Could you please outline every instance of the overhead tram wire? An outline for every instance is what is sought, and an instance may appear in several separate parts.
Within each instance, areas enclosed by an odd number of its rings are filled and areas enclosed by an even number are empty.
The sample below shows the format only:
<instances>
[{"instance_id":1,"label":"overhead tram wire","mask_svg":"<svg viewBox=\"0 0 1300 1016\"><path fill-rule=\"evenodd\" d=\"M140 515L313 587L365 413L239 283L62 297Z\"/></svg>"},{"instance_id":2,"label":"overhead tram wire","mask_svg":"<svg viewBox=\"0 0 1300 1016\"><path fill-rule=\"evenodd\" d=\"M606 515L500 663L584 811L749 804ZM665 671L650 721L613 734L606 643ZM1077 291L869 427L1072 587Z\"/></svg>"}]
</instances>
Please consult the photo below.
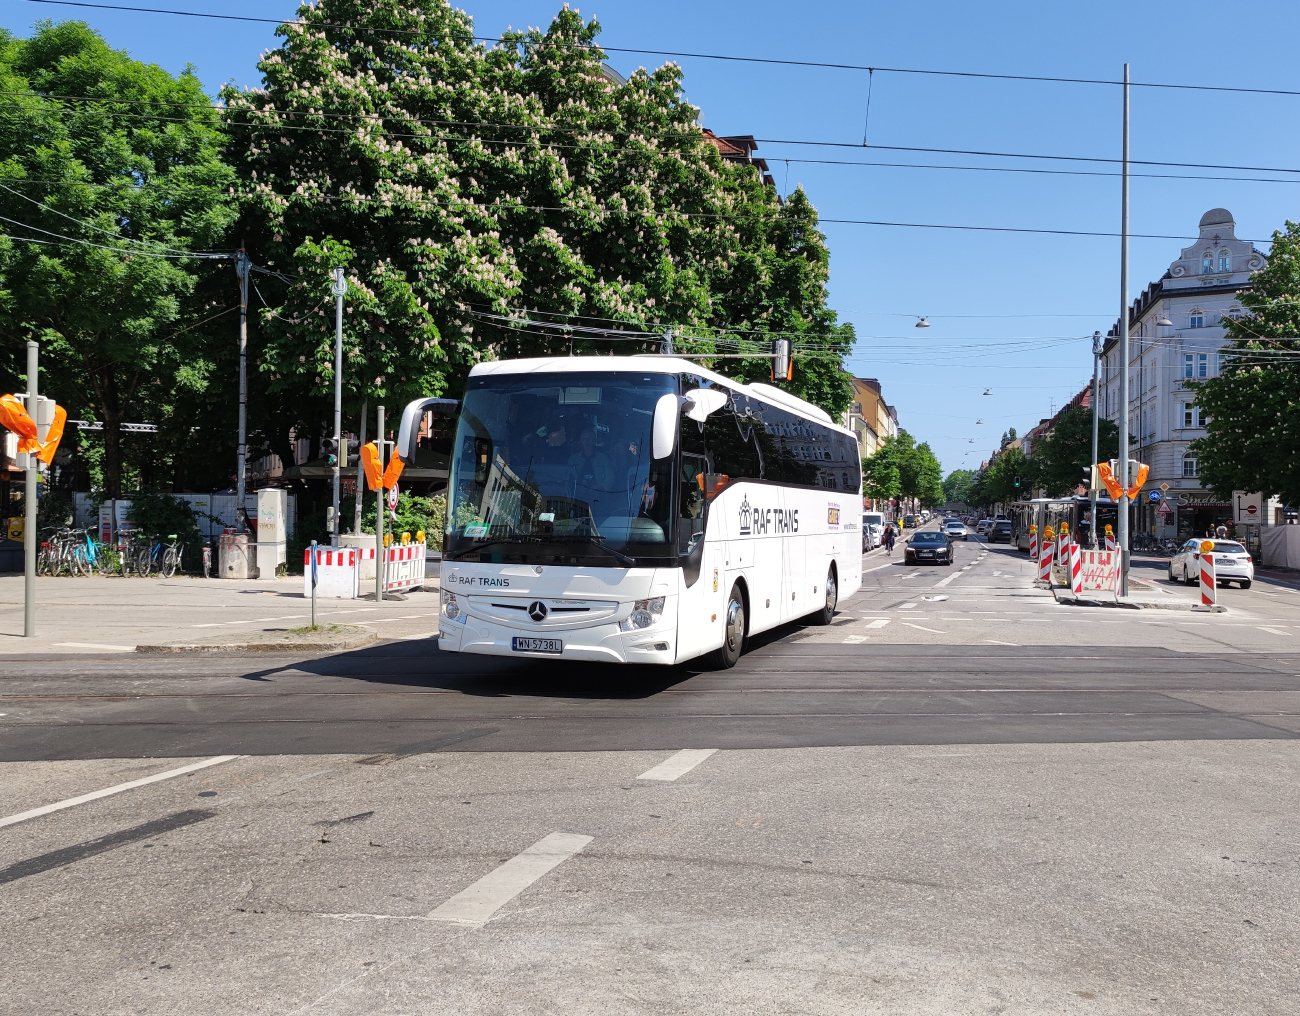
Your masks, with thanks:
<instances>
[{"instance_id":1,"label":"overhead tram wire","mask_svg":"<svg viewBox=\"0 0 1300 1016\"><path fill-rule=\"evenodd\" d=\"M474 129L474 135L400 132L384 129L385 137L431 141L459 141L574 150L619 151L661 156L673 154L671 150L659 151L645 147L592 143L579 145L529 139L486 138L479 135L483 128L519 131L582 134L603 133L597 127L556 124L503 123L490 121L460 121L376 114L359 114L244 106L183 103L52 93L45 95L29 92L0 91L0 95L28 97L35 95L48 100L188 109L208 109L234 115L361 120L352 127L329 127L289 123L259 124L225 120L224 127L236 126L273 131L304 131L318 133L353 134L356 127L375 126L383 129L385 120L402 120L423 125ZM1122 158L873 144L871 150L1061 162L1122 164ZM1039 168L1017 170L1004 167L954 167L933 165L871 163L854 160L821 160L792 158L787 161L813 164L878 165L893 168L958 169L1114 176L1118 174L1079 170L1055 171ZM1164 168L1203 169L1242 172L1300 174L1300 168L1251 166L1129 159L1129 164ZM863 149L860 143L822 140L755 138L761 144ZM669 140L702 141L703 131L687 131L646 136L647 143ZM1159 174L1140 174L1159 179L1236 179L1227 178ZM156 122L188 122L183 118L169 118L151 114L134 114ZM635 134L633 128L617 133Z\"/></svg>"},{"instance_id":2,"label":"overhead tram wire","mask_svg":"<svg viewBox=\"0 0 1300 1016\"><path fill-rule=\"evenodd\" d=\"M727 62L838 70L1009 81L1122 87L1125 82L1110 79L909 68L763 57L591 44L580 47L598 52L715 60ZM118 4L91 3L84 0L23 0L32 3L86 9L140 13L261 24L307 26L306 21L198 12ZM1285 96L1300 96L1300 90L1275 89L1133 81L1130 87ZM426 34L421 31L332 22L313 22L312 27L373 34L401 36ZM500 37L472 36L473 40L501 45Z\"/></svg>"}]
</instances>

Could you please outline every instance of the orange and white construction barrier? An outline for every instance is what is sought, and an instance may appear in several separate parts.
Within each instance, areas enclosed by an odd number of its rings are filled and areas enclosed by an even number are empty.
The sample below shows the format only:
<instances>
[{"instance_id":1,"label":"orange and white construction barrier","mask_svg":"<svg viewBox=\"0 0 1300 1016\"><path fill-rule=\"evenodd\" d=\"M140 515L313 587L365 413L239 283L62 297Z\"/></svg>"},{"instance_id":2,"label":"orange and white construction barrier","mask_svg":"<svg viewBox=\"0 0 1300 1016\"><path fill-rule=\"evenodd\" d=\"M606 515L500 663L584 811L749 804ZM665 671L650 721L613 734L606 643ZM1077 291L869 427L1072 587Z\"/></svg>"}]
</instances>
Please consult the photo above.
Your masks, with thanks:
<instances>
[{"instance_id":1,"label":"orange and white construction barrier","mask_svg":"<svg viewBox=\"0 0 1300 1016\"><path fill-rule=\"evenodd\" d=\"M1049 536L1042 542L1039 560L1039 581L1050 585L1053 559L1054 544Z\"/></svg>"},{"instance_id":2,"label":"orange and white construction barrier","mask_svg":"<svg viewBox=\"0 0 1300 1016\"><path fill-rule=\"evenodd\" d=\"M1106 524L1104 532L1105 546L1105 550L1112 553L1118 550L1112 526L1110 524Z\"/></svg>"},{"instance_id":3,"label":"orange and white construction barrier","mask_svg":"<svg viewBox=\"0 0 1300 1016\"><path fill-rule=\"evenodd\" d=\"M1032 561L1037 562L1038 558L1038 538L1036 525L1031 525L1029 529L1029 555Z\"/></svg>"},{"instance_id":4,"label":"orange and white construction barrier","mask_svg":"<svg viewBox=\"0 0 1300 1016\"><path fill-rule=\"evenodd\" d=\"M422 542L390 545L384 549L385 592L398 591L415 588L424 585L427 548ZM366 562L365 571L369 572L371 582L374 575L375 547L359 548L359 562ZM364 570L359 566L359 574Z\"/></svg>"},{"instance_id":5,"label":"orange and white construction barrier","mask_svg":"<svg viewBox=\"0 0 1300 1016\"><path fill-rule=\"evenodd\" d=\"M1077 594L1082 592L1081 575L1081 549L1076 543L1070 543L1068 553L1069 577L1071 590Z\"/></svg>"},{"instance_id":6,"label":"orange and white construction barrier","mask_svg":"<svg viewBox=\"0 0 1300 1016\"><path fill-rule=\"evenodd\" d=\"M1215 606L1217 590L1215 567L1213 555L1214 545L1212 541L1208 540L1201 542L1199 549L1201 606Z\"/></svg>"},{"instance_id":7,"label":"orange and white construction barrier","mask_svg":"<svg viewBox=\"0 0 1300 1016\"><path fill-rule=\"evenodd\" d=\"M1077 547L1078 561L1077 568L1072 557L1071 567L1073 583L1073 590L1077 595L1089 591L1116 593L1118 588L1119 572L1119 555L1113 552L1085 550Z\"/></svg>"}]
</instances>

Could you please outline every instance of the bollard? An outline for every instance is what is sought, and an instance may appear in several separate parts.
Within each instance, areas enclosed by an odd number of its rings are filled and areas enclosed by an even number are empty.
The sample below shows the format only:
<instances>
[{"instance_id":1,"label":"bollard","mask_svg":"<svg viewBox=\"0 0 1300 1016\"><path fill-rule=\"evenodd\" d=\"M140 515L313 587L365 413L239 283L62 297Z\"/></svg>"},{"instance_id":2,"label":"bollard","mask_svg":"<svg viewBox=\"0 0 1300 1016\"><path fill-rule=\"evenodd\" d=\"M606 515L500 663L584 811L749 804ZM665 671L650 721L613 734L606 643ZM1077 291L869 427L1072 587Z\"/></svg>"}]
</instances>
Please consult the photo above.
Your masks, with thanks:
<instances>
[{"instance_id":1,"label":"bollard","mask_svg":"<svg viewBox=\"0 0 1300 1016\"><path fill-rule=\"evenodd\" d=\"M1039 557L1038 548L1037 525L1031 525L1029 531L1029 554L1032 561L1037 562Z\"/></svg>"},{"instance_id":2,"label":"bollard","mask_svg":"<svg viewBox=\"0 0 1300 1016\"><path fill-rule=\"evenodd\" d=\"M1053 543L1048 540L1044 540L1040 550L1039 569L1039 581L1045 583L1050 586L1051 582L1051 573L1053 558Z\"/></svg>"},{"instance_id":3,"label":"bollard","mask_svg":"<svg viewBox=\"0 0 1300 1016\"><path fill-rule=\"evenodd\" d=\"M1214 545L1212 541L1205 540L1199 546L1201 606L1213 606L1216 602L1217 589L1215 567L1213 555Z\"/></svg>"},{"instance_id":4,"label":"bollard","mask_svg":"<svg viewBox=\"0 0 1300 1016\"><path fill-rule=\"evenodd\" d=\"M317 540L311 541L310 554L311 598L311 627L314 631L316 627L316 598L318 557Z\"/></svg>"},{"instance_id":5,"label":"bollard","mask_svg":"<svg viewBox=\"0 0 1300 1016\"><path fill-rule=\"evenodd\" d=\"M1069 565L1071 580L1071 589L1077 595L1082 593L1081 547L1075 543L1071 543L1069 549Z\"/></svg>"},{"instance_id":6,"label":"bollard","mask_svg":"<svg viewBox=\"0 0 1300 1016\"><path fill-rule=\"evenodd\" d=\"M1105 551L1114 553L1117 548L1112 526L1108 523L1105 527Z\"/></svg>"}]
</instances>

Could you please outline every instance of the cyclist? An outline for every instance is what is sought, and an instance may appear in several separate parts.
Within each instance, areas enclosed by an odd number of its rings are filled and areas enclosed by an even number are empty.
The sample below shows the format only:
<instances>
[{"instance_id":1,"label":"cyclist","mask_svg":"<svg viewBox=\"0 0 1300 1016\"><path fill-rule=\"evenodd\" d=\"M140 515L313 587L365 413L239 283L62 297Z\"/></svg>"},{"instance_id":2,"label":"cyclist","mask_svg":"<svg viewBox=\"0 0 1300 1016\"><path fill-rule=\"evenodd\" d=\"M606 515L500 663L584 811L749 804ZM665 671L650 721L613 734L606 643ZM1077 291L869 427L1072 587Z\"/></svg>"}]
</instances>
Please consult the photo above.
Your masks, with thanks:
<instances>
[{"instance_id":1,"label":"cyclist","mask_svg":"<svg viewBox=\"0 0 1300 1016\"><path fill-rule=\"evenodd\" d=\"M886 526L882 540L887 551L887 555L892 557L892 553L895 543L895 538L893 526L891 524Z\"/></svg>"}]
</instances>

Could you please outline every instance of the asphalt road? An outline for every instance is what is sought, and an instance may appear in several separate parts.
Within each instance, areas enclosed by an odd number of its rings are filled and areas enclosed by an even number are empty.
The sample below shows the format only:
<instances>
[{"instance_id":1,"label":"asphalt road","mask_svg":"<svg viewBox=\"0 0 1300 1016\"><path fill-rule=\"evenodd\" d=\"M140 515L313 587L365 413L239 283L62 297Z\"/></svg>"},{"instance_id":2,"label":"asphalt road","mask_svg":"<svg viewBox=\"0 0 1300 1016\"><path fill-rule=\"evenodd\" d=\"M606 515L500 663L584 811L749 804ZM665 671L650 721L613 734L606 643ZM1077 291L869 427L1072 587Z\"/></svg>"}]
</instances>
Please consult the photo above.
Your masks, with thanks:
<instances>
[{"instance_id":1,"label":"asphalt road","mask_svg":"<svg viewBox=\"0 0 1300 1016\"><path fill-rule=\"evenodd\" d=\"M1297 813L1300 802L1300 592L1274 582L1222 593L1227 615L1064 607L1030 586L1024 555L970 542L951 568L909 568L876 552L866 558L867 586L828 627L792 626L759 639L731 672L578 667L438 654L435 639L406 640L322 658L9 654L0 674L0 937L7 951L4 1010L25 1013L669 1013L1281 1013L1300 998Z\"/></svg>"}]
</instances>

